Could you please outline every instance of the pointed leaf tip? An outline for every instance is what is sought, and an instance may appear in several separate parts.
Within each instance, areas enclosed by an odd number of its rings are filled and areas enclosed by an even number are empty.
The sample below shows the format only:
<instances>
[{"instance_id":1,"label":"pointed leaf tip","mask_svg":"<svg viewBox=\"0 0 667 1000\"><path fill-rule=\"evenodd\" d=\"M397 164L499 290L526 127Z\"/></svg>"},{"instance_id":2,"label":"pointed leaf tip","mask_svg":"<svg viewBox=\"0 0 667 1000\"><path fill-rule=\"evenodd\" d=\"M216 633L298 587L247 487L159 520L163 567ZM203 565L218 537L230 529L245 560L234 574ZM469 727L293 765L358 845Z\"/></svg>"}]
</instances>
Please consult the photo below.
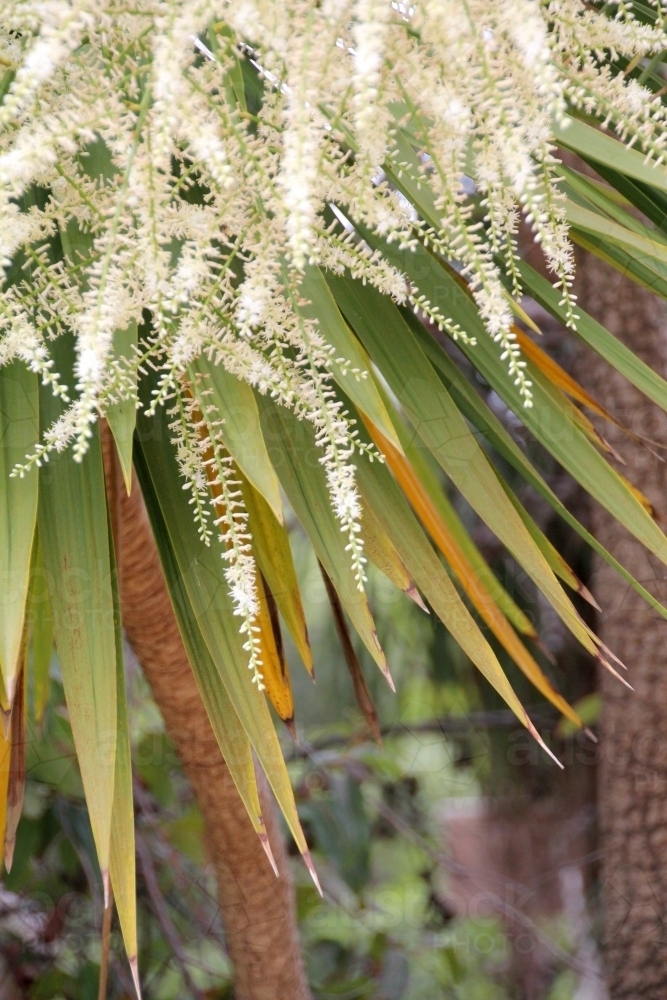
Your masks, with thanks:
<instances>
[{"instance_id":1,"label":"pointed leaf tip","mask_svg":"<svg viewBox=\"0 0 667 1000\"><path fill-rule=\"evenodd\" d=\"M280 877L279 871L274 857L268 836L266 832L259 832L259 838L261 843L267 857L276 877Z\"/></svg>"},{"instance_id":2,"label":"pointed leaf tip","mask_svg":"<svg viewBox=\"0 0 667 1000\"><path fill-rule=\"evenodd\" d=\"M601 614L602 610L598 603L588 588L584 584L579 582L578 592L583 599L584 599Z\"/></svg>"},{"instance_id":3,"label":"pointed leaf tip","mask_svg":"<svg viewBox=\"0 0 667 1000\"><path fill-rule=\"evenodd\" d=\"M383 651L375 629L373 629L371 633L374 642L381 657L382 662L379 664L382 673L390 687L393 693L396 693L396 688Z\"/></svg>"},{"instance_id":4,"label":"pointed leaf tip","mask_svg":"<svg viewBox=\"0 0 667 1000\"><path fill-rule=\"evenodd\" d=\"M634 692L634 687L617 672L599 652L597 658L602 665L625 686L630 690Z\"/></svg>"},{"instance_id":5,"label":"pointed leaf tip","mask_svg":"<svg viewBox=\"0 0 667 1000\"><path fill-rule=\"evenodd\" d=\"M137 956L133 956L129 958L130 969L137 997L137 1000L142 1000L142 996L139 977L138 962Z\"/></svg>"},{"instance_id":6,"label":"pointed leaf tip","mask_svg":"<svg viewBox=\"0 0 667 1000\"><path fill-rule=\"evenodd\" d=\"M600 641L599 644L601 649L605 654L622 668L622 669L627 671L627 667L619 658L604 642Z\"/></svg>"},{"instance_id":7,"label":"pointed leaf tip","mask_svg":"<svg viewBox=\"0 0 667 1000\"><path fill-rule=\"evenodd\" d=\"M297 746L299 745L299 740L294 717L293 715L290 719L283 720L286 727L292 738Z\"/></svg>"},{"instance_id":8,"label":"pointed leaf tip","mask_svg":"<svg viewBox=\"0 0 667 1000\"><path fill-rule=\"evenodd\" d=\"M546 744L527 714L524 710L525 720L525 724L530 733L536 740L541 747L554 761L563 770L564 766Z\"/></svg>"},{"instance_id":9,"label":"pointed leaf tip","mask_svg":"<svg viewBox=\"0 0 667 1000\"><path fill-rule=\"evenodd\" d=\"M319 879L313 862L309 851L304 851L302 855L305 863L316 887L319 894L323 899L323 893Z\"/></svg>"},{"instance_id":10,"label":"pointed leaf tip","mask_svg":"<svg viewBox=\"0 0 667 1000\"><path fill-rule=\"evenodd\" d=\"M410 597L425 613L430 614L429 610L422 598L415 584L411 583L407 590L405 591L406 595Z\"/></svg>"}]
</instances>

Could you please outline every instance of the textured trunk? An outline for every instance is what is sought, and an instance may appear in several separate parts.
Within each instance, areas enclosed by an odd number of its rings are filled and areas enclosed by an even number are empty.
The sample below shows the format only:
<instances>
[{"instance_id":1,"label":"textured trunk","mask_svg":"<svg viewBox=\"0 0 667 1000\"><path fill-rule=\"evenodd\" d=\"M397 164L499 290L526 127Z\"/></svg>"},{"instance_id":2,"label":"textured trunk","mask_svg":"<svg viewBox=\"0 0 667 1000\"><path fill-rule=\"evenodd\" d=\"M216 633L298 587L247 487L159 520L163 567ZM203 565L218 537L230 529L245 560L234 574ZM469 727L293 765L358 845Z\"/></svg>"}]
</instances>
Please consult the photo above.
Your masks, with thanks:
<instances>
[{"instance_id":1,"label":"textured trunk","mask_svg":"<svg viewBox=\"0 0 667 1000\"><path fill-rule=\"evenodd\" d=\"M599 796L606 965L612 1000L663 1000L667 995L667 624L604 562L598 559L593 590L603 610L600 636L627 665L635 693L631 693L604 670L599 677L603 700L600 746ZM667 375L667 310L664 303L593 257L581 254L578 264L578 302L660 374ZM667 417L592 352L582 348L576 363L578 377L597 399L632 429L648 437L667 442ZM665 567L651 556L601 508L592 504L592 529L600 541L640 580L664 602L667 595ZM667 510L667 465L607 424L603 433L627 460L627 475L661 511Z\"/></svg>"},{"instance_id":2,"label":"textured trunk","mask_svg":"<svg viewBox=\"0 0 667 1000\"><path fill-rule=\"evenodd\" d=\"M306 1000L310 997L300 953L293 885L285 846L265 781L260 783L261 808L281 878L275 877L220 753L178 631L139 487L135 480L131 496L111 485L118 557L122 616L127 635L147 678L165 723L166 730L178 753L203 816L207 848L214 864L228 951L234 967L236 1000Z\"/></svg>"}]
</instances>

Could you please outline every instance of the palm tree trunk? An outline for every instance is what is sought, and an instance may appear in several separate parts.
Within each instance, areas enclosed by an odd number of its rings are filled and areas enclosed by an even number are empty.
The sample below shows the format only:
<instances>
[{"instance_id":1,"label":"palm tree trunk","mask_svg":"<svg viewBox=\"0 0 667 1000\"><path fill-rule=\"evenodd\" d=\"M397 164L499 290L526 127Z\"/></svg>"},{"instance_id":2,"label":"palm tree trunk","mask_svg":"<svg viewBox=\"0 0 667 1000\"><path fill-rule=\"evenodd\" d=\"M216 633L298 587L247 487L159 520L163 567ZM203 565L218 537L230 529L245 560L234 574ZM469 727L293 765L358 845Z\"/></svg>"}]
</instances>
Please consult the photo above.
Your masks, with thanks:
<instances>
[{"instance_id":1,"label":"palm tree trunk","mask_svg":"<svg viewBox=\"0 0 667 1000\"><path fill-rule=\"evenodd\" d=\"M593 588L602 609L601 638L629 666L628 678L636 690L631 693L603 669L600 678L603 706L600 725L599 807L606 963L612 1000L663 1000L667 995L667 624L603 561L598 559ZM577 292L580 304L660 374L667 377L667 306L590 254L579 255ZM596 398L630 428L650 438L667 441L667 417L590 350L582 348L576 359L576 375ZM667 595L665 568L598 506L592 504L592 530L605 547L664 602ZM667 510L667 465L606 423L604 434L629 463L624 471L658 509Z\"/></svg>"},{"instance_id":2,"label":"palm tree trunk","mask_svg":"<svg viewBox=\"0 0 667 1000\"><path fill-rule=\"evenodd\" d=\"M110 450L107 445L107 470L117 547L122 618L126 633L146 676L165 723L166 730L175 747L191 785L203 817L207 848L214 865L228 951L235 971L235 1000L307 1000L310 996L300 952L293 884L286 850L266 781L260 781L260 798L266 826L281 878L275 877L221 755L180 638L137 480L129 498L109 467Z\"/></svg>"}]
</instances>

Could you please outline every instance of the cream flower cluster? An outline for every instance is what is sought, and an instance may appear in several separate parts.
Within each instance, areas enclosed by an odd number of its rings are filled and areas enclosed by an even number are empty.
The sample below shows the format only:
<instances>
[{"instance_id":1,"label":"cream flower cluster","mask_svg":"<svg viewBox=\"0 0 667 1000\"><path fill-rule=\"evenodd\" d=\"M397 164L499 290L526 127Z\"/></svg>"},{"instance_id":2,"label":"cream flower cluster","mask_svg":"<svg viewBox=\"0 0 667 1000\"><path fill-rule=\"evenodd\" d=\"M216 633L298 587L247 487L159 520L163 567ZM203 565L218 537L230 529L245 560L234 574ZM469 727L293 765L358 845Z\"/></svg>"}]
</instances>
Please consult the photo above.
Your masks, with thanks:
<instances>
[{"instance_id":1,"label":"cream flower cluster","mask_svg":"<svg viewBox=\"0 0 667 1000\"><path fill-rule=\"evenodd\" d=\"M355 235L356 222L407 248L419 239L456 264L468 281L490 336L494 338L528 407L532 394L515 338L502 267L520 295L514 238L521 215L533 229L574 323L572 266L550 129L570 105L597 117L656 161L663 158L667 133L662 105L649 91L617 70L617 60L647 58L665 48L662 6L654 4L650 24L636 19L630 2L595 4L573 0L324 0L5 0L0 28L0 257L8 275L0 306L0 365L20 357L66 400L66 409L29 461L39 463L70 445L81 459L97 416L118 399L134 398L137 372L147 361L160 369L160 388L153 405L168 401L182 472L189 482L205 539L207 462L188 394L187 369L201 353L313 423L331 495L361 588L364 576L359 500L350 459L356 436L331 387L331 352L324 332L298 309L300 274L307 263L348 272L426 314L454 337L467 335L446 316L431 312L426 296ZM221 524L228 554L228 579L255 658L252 630L256 593L242 506L218 447L212 442L218 486L229 496ZM434 215L426 222L390 180L387 165L397 163L429 189ZM63 386L51 360L50 343L66 328L77 337L76 386ZM118 359L113 337L134 321L143 325L136 356ZM401 140L415 155L411 164L400 161Z\"/></svg>"}]
</instances>

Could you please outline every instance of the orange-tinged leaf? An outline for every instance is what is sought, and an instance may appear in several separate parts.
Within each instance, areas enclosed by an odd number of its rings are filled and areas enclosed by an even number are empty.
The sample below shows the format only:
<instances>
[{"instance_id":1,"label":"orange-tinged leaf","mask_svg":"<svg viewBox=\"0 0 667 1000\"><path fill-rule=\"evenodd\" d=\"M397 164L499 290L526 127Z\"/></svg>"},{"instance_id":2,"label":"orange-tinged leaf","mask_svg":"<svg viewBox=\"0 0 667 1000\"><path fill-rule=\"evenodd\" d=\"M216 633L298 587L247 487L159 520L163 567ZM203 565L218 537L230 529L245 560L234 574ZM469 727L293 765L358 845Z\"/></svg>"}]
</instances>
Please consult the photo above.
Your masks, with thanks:
<instances>
[{"instance_id":1,"label":"orange-tinged leaf","mask_svg":"<svg viewBox=\"0 0 667 1000\"><path fill-rule=\"evenodd\" d=\"M653 517L659 520L664 520L663 516L657 512L654 506L648 498L629 480L621 473L617 471L619 477L630 491L649 514Z\"/></svg>"},{"instance_id":2,"label":"orange-tinged leaf","mask_svg":"<svg viewBox=\"0 0 667 1000\"><path fill-rule=\"evenodd\" d=\"M531 621L508 593L497 578L466 530L459 516L441 484L433 468L429 452L418 444L419 438L410 434L407 428L400 419L395 417L395 426L404 451L419 481L426 492L440 517L458 543L477 578L481 580L495 602L517 630L533 639L537 639L537 633Z\"/></svg>"},{"instance_id":3,"label":"orange-tinged leaf","mask_svg":"<svg viewBox=\"0 0 667 1000\"><path fill-rule=\"evenodd\" d=\"M365 423L374 441L385 457L400 486L429 533L456 575L469 599L480 615L519 667L539 691L569 719L579 725L578 717L565 700L555 690L537 663L523 644L507 619L495 602L482 581L471 566L463 550L441 517L406 457L400 454L373 424L365 419Z\"/></svg>"},{"instance_id":4,"label":"orange-tinged leaf","mask_svg":"<svg viewBox=\"0 0 667 1000\"><path fill-rule=\"evenodd\" d=\"M256 618L256 624L259 629L261 668L266 695L281 719L294 736L294 704L289 671L284 655L277 605L260 571L255 578L259 603L259 612Z\"/></svg>"},{"instance_id":5,"label":"orange-tinged leaf","mask_svg":"<svg viewBox=\"0 0 667 1000\"><path fill-rule=\"evenodd\" d=\"M499 485L487 456L423 352L409 323L393 302L370 285L336 276L327 276L328 280L348 319L385 377L419 436L465 499L516 559L547 598L564 622L586 649L595 654L595 641ZM467 345L466 350L482 352L483 348Z\"/></svg>"},{"instance_id":6,"label":"orange-tinged leaf","mask_svg":"<svg viewBox=\"0 0 667 1000\"><path fill-rule=\"evenodd\" d=\"M7 812L7 802L11 761L11 741L9 732L5 734L5 725L0 726L0 843L4 845L5 839Z\"/></svg>"},{"instance_id":7,"label":"orange-tinged leaf","mask_svg":"<svg viewBox=\"0 0 667 1000\"><path fill-rule=\"evenodd\" d=\"M591 395L537 344L517 326L513 324L512 329L515 334L522 351L542 372L555 386L583 405L600 416L619 427L623 426L613 415L594 399Z\"/></svg>"},{"instance_id":8,"label":"orange-tinged leaf","mask_svg":"<svg viewBox=\"0 0 667 1000\"><path fill-rule=\"evenodd\" d=\"M369 462L365 456L355 456L353 460L357 471L359 486L365 504L373 505L384 527L409 571L435 612L466 654L545 750L550 754L520 703L496 656L472 615L462 600L453 582L426 535L398 484L385 464ZM363 422L359 432L363 441L366 431Z\"/></svg>"},{"instance_id":9,"label":"orange-tinged leaf","mask_svg":"<svg viewBox=\"0 0 667 1000\"><path fill-rule=\"evenodd\" d=\"M653 448L662 446L658 443L636 433L627 427L597 401L573 378L538 345L518 327L512 326L523 354L532 361L553 386L621 430L629 437L637 442ZM597 431L588 419L577 410L578 418L572 414L577 423L592 441L619 460L623 461L605 439Z\"/></svg>"},{"instance_id":10,"label":"orange-tinged leaf","mask_svg":"<svg viewBox=\"0 0 667 1000\"><path fill-rule=\"evenodd\" d=\"M566 391L559 382L575 382L561 369L563 380L558 376L552 377L551 369L559 367L529 338L522 334L521 346L527 356L559 392L558 397L572 420L592 442L624 464L624 460L599 433L587 416L562 394ZM618 476L650 516L662 520L662 516L657 512L654 506L642 492L624 476L616 470ZM641 438L626 428L593 400L595 407L586 402L587 406L619 427L630 436L644 444L654 444ZM541 362L539 365L533 356L534 351L541 355ZM581 394L592 400L582 388ZM525 343L532 345L526 350ZM522 332L516 329L517 335Z\"/></svg>"},{"instance_id":11,"label":"orange-tinged leaf","mask_svg":"<svg viewBox=\"0 0 667 1000\"><path fill-rule=\"evenodd\" d=\"M313 659L302 602L287 530L278 520L264 497L240 472L239 477L248 516L248 525L252 538L253 554L283 617L306 669L312 678L314 672Z\"/></svg>"},{"instance_id":12,"label":"orange-tinged leaf","mask_svg":"<svg viewBox=\"0 0 667 1000\"><path fill-rule=\"evenodd\" d=\"M17 679L16 692L11 711L10 730L10 756L6 808L4 844L4 863L7 871L11 871L16 841L16 834L22 811L26 779L25 684L25 657Z\"/></svg>"}]
</instances>

